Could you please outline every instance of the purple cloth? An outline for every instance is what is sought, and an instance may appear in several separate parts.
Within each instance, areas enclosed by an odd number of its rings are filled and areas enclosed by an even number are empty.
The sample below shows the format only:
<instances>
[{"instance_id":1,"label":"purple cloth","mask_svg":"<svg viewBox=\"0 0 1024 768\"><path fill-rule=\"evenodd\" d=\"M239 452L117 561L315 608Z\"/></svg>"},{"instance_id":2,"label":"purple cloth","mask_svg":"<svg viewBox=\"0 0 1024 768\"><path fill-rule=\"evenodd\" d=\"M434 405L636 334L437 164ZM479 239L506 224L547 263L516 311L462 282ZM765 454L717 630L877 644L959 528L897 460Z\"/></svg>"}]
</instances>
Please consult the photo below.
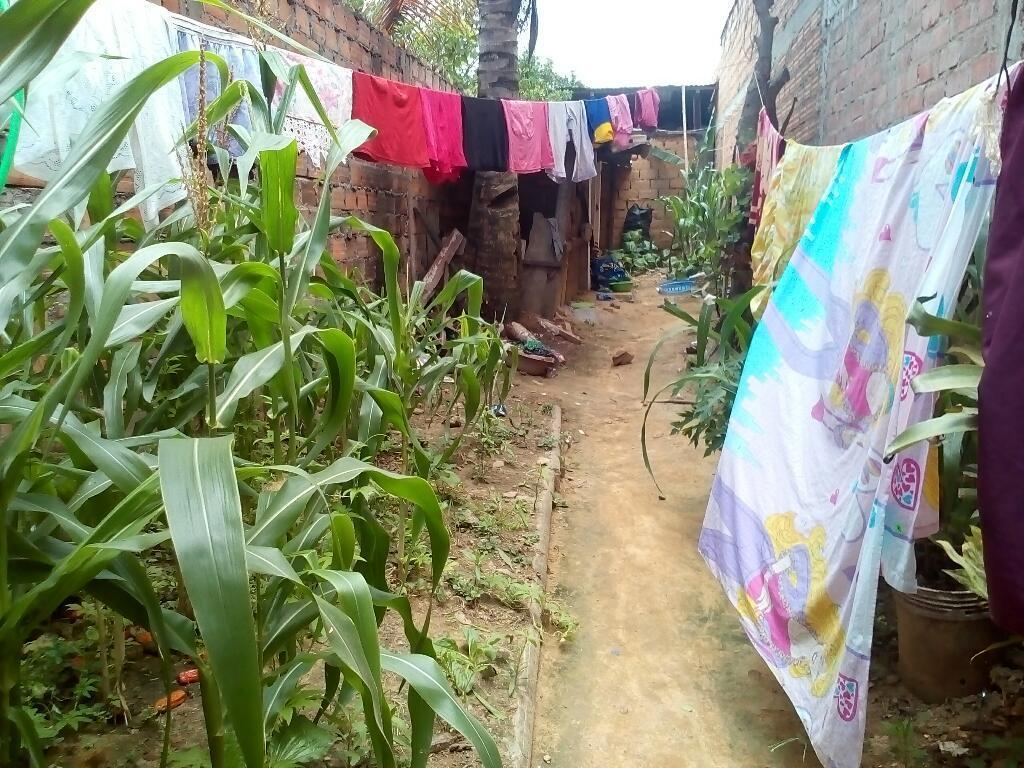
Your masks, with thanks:
<instances>
[{"instance_id":1,"label":"purple cloth","mask_svg":"<svg viewBox=\"0 0 1024 768\"><path fill-rule=\"evenodd\" d=\"M979 390L979 502L984 543L985 567L993 619L1006 630L1024 634L1024 495L1019 481L1024 474L1024 326L1024 239L1020 234L1024 216L1024 80L1018 77L1010 90L1005 111L1001 143L1003 162L990 229L985 277L983 343L986 366Z\"/></svg>"}]
</instances>

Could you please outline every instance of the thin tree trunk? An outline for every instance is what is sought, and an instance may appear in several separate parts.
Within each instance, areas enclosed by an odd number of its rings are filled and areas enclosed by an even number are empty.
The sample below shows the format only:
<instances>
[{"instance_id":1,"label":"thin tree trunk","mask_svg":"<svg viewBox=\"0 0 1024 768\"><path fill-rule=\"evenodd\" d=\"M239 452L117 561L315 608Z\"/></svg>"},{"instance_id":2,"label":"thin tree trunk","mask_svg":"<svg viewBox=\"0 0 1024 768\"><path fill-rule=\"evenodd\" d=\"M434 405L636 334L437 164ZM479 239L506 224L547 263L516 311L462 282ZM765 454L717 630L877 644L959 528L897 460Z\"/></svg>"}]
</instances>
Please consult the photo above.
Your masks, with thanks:
<instances>
[{"instance_id":1,"label":"thin tree trunk","mask_svg":"<svg viewBox=\"0 0 1024 768\"><path fill-rule=\"evenodd\" d=\"M750 0L758 21L758 33L756 39L757 56L752 79L748 86L739 124L737 145L741 152L756 136L758 115L763 105L773 125L779 126L777 103L777 98L781 90L790 81L790 73L787 66L776 76L772 77L774 40L775 33L779 19L771 13L776 0Z\"/></svg>"},{"instance_id":2,"label":"thin tree trunk","mask_svg":"<svg viewBox=\"0 0 1024 768\"><path fill-rule=\"evenodd\" d=\"M468 233L467 258L470 267L484 278L486 310L492 317L514 319L518 311L520 238L518 184L517 175L510 173L478 172L475 178ZM478 81L479 96L486 98L516 98L519 93L518 60L518 17L523 0L479 0L479 58Z\"/></svg>"}]
</instances>

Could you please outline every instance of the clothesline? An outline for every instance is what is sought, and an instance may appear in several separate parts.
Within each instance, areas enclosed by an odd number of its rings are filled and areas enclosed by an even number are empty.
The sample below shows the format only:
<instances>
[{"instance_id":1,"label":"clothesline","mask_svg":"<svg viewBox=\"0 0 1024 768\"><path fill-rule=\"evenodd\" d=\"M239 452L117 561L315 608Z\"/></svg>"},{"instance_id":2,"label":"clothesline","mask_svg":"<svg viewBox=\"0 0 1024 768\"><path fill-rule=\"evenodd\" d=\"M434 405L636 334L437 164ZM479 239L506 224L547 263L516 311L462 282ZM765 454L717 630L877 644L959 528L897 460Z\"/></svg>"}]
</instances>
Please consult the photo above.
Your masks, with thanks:
<instances>
[{"instance_id":1,"label":"clothesline","mask_svg":"<svg viewBox=\"0 0 1024 768\"><path fill-rule=\"evenodd\" d=\"M366 160L419 169L434 183L456 180L463 171L546 172L556 180L584 181L597 175L595 146L610 143L621 149L628 147L634 130L656 130L661 99L653 88L599 99L549 102L480 99L411 85L357 71L295 52L267 45L267 52L279 56L288 66L303 66L331 123L338 127L355 118L377 129L376 135L355 153ZM15 169L45 182L55 176L91 114L122 85L150 65L181 51L207 50L227 62L232 78L260 84L259 50L251 39L185 17L143 0L97 0L29 91L25 124L14 161ZM153 95L129 136L113 158L109 170L134 170L138 189L168 181L167 187L147 203L143 219L155 221L158 211L185 198L179 176L187 161L177 141L198 115L200 99L199 67L195 67ZM304 89L297 88L289 105L283 128L317 168L330 151L331 137ZM225 89L217 67L206 67L204 91L209 104ZM243 101L230 119L232 124L250 131L252 124L248 101ZM243 149L235 138L226 139L228 154L238 157ZM575 147L575 166L566 168L566 154L570 141ZM284 100L284 84L279 81L273 99L277 107Z\"/></svg>"}]
</instances>

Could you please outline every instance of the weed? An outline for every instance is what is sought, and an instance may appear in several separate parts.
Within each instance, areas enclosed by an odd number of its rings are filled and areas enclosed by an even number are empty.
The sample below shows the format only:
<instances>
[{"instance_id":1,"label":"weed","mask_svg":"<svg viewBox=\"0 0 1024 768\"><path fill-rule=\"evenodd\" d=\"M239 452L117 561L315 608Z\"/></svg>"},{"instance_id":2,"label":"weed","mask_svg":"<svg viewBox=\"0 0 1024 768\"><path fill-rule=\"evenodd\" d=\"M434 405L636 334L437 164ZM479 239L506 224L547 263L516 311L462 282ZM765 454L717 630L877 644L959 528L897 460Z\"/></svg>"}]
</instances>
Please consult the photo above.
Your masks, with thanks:
<instances>
[{"instance_id":1,"label":"weed","mask_svg":"<svg viewBox=\"0 0 1024 768\"><path fill-rule=\"evenodd\" d=\"M505 639L504 636L494 634L482 635L471 626L463 629L461 638L441 637L433 643L439 663L445 671L456 691L463 696L473 693L479 680L493 677L498 671L498 663L502 655L501 647Z\"/></svg>"},{"instance_id":2,"label":"weed","mask_svg":"<svg viewBox=\"0 0 1024 768\"><path fill-rule=\"evenodd\" d=\"M510 440L516 436L516 432L502 420L495 416L489 411L484 411L477 426L477 453L489 457L505 456L513 457L514 453L511 449Z\"/></svg>"},{"instance_id":3,"label":"weed","mask_svg":"<svg viewBox=\"0 0 1024 768\"><path fill-rule=\"evenodd\" d=\"M966 763L967 768L1018 768L1024 761L1024 738L994 736L985 740L982 745L986 753L985 757L973 758Z\"/></svg>"},{"instance_id":4,"label":"weed","mask_svg":"<svg viewBox=\"0 0 1024 768\"><path fill-rule=\"evenodd\" d=\"M541 439L537 443L537 448L547 450L551 450L557 446L557 439L552 435L548 435Z\"/></svg>"},{"instance_id":5,"label":"weed","mask_svg":"<svg viewBox=\"0 0 1024 768\"><path fill-rule=\"evenodd\" d=\"M550 629L558 635L561 642L571 641L578 632L579 622L560 602L545 595L538 584L522 581L501 571L487 569L487 554L479 551L472 551L469 556L473 572L469 575L456 571L449 574L449 583L454 592L469 602L475 602L485 597L492 599L514 610L528 610L533 603L540 603L542 614Z\"/></svg>"},{"instance_id":6,"label":"weed","mask_svg":"<svg viewBox=\"0 0 1024 768\"><path fill-rule=\"evenodd\" d=\"M95 628L90 626L82 632L82 637L69 639L56 634L43 634L23 646L22 666L24 671L23 690L27 710L34 721L41 738L46 745L58 744L66 731L77 732L82 726L109 720L111 712L99 694L100 680L99 664L96 656L97 640Z\"/></svg>"},{"instance_id":7,"label":"weed","mask_svg":"<svg viewBox=\"0 0 1024 768\"><path fill-rule=\"evenodd\" d=\"M885 723L885 728L894 757L902 768L914 768L921 766L926 756L925 752L920 748L919 741L913 722L909 719L905 718Z\"/></svg>"}]
</instances>

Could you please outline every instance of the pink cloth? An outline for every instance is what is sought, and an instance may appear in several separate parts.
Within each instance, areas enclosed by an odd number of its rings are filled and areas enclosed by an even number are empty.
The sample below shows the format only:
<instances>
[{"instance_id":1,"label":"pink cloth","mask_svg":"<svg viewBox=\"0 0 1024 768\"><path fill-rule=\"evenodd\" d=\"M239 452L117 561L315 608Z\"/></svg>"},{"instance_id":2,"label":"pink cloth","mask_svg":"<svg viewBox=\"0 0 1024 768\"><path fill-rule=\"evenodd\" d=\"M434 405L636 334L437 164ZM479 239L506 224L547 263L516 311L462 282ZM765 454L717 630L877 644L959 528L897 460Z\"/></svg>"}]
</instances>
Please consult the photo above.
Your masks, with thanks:
<instances>
[{"instance_id":1,"label":"pink cloth","mask_svg":"<svg viewBox=\"0 0 1024 768\"><path fill-rule=\"evenodd\" d=\"M620 94L607 97L612 126L614 131L614 144L617 149L623 149L628 147L634 129L629 101L626 95Z\"/></svg>"},{"instance_id":2,"label":"pink cloth","mask_svg":"<svg viewBox=\"0 0 1024 768\"><path fill-rule=\"evenodd\" d=\"M657 129L658 123L660 104L660 95L652 88L646 88L636 93L637 115L637 126L644 129Z\"/></svg>"},{"instance_id":3,"label":"pink cloth","mask_svg":"<svg viewBox=\"0 0 1024 768\"><path fill-rule=\"evenodd\" d=\"M509 140L509 171L520 173L531 173L553 169L555 162L548 130L548 105L544 102L537 102L502 100Z\"/></svg>"},{"instance_id":4,"label":"pink cloth","mask_svg":"<svg viewBox=\"0 0 1024 768\"><path fill-rule=\"evenodd\" d=\"M749 220L755 227L759 226L770 180L783 155L785 143L783 138L771 122L763 107L759 114L756 144L756 157Z\"/></svg>"},{"instance_id":5,"label":"pink cloth","mask_svg":"<svg viewBox=\"0 0 1024 768\"><path fill-rule=\"evenodd\" d=\"M431 183L451 182L458 179L462 171L468 166L463 147L463 128L461 96L458 94L420 88L423 116L430 166L424 170L424 174Z\"/></svg>"}]
</instances>

